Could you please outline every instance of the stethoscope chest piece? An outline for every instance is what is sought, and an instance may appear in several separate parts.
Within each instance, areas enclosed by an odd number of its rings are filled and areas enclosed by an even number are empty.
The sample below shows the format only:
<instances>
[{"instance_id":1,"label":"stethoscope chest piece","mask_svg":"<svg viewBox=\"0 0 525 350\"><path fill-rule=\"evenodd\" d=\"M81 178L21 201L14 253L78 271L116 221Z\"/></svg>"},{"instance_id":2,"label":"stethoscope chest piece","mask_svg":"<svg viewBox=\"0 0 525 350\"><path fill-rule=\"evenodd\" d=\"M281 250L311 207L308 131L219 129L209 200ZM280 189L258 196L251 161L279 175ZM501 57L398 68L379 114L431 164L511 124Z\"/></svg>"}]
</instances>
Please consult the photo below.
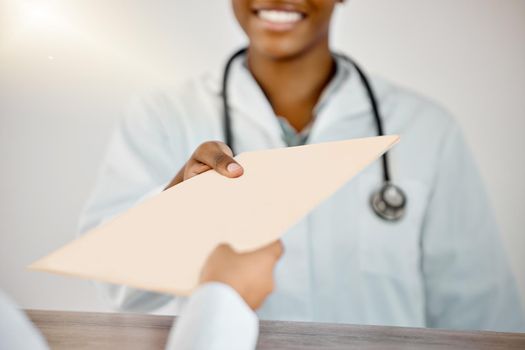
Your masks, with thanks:
<instances>
[{"instance_id":1,"label":"stethoscope chest piece","mask_svg":"<svg viewBox=\"0 0 525 350\"><path fill-rule=\"evenodd\" d=\"M396 221L400 219L404 216L406 207L406 197L404 193L400 188L389 182L387 182L377 191L372 194L371 201L371 205L375 213L381 218L388 221Z\"/></svg>"}]
</instances>

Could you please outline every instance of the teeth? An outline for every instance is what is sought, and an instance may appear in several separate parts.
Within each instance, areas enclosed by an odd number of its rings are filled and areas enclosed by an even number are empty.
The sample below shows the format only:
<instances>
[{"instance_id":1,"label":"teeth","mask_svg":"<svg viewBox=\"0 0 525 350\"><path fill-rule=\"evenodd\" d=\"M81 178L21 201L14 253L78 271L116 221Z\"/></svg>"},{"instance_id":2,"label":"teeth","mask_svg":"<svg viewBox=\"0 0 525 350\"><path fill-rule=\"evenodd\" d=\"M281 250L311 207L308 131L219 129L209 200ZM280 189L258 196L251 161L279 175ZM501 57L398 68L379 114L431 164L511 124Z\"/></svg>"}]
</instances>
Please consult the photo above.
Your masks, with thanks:
<instances>
[{"instance_id":1,"label":"teeth","mask_svg":"<svg viewBox=\"0 0 525 350\"><path fill-rule=\"evenodd\" d=\"M300 21L302 18L302 14L298 12L283 11L275 10L259 10L258 13L259 18L270 22L279 23L294 23Z\"/></svg>"}]
</instances>

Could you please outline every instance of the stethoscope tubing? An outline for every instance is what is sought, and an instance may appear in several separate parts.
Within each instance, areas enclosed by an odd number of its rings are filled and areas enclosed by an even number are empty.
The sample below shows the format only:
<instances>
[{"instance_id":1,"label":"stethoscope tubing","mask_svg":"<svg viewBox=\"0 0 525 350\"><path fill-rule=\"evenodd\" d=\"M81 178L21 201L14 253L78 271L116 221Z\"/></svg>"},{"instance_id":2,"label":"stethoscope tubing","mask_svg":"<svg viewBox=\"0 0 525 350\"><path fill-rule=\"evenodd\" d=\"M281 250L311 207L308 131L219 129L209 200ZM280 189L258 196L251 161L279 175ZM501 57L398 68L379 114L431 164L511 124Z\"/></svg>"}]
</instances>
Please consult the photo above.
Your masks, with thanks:
<instances>
[{"instance_id":1,"label":"stethoscope tubing","mask_svg":"<svg viewBox=\"0 0 525 350\"><path fill-rule=\"evenodd\" d=\"M388 151L382 155L382 166L383 184L381 189L372 195L371 202L374 212L384 220L395 221L404 216L406 203L406 197L403 191L398 187L392 184L389 169L389 164ZM229 104L228 82L231 66L235 59L247 52L247 47L240 49L232 54L225 65L222 82L222 89L221 93L223 109L223 122L225 142L235 155L235 148ZM337 53L333 55L343 59L354 66L364 86L368 96L373 114L378 136L384 136L384 130L378 102L369 80L367 76L358 64L354 60L343 54ZM394 205L387 199L385 194L387 189L395 190L401 205Z\"/></svg>"}]
</instances>

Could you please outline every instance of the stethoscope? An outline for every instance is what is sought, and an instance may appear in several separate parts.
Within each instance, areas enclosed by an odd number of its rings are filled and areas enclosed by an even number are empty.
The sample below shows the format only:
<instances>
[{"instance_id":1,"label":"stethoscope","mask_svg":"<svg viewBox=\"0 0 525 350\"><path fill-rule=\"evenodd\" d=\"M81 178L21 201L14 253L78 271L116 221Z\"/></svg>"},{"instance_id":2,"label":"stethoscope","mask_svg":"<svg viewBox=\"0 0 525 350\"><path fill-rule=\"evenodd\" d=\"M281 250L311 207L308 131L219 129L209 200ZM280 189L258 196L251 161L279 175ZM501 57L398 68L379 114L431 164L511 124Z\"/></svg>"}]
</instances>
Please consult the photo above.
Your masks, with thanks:
<instances>
[{"instance_id":1,"label":"stethoscope","mask_svg":"<svg viewBox=\"0 0 525 350\"><path fill-rule=\"evenodd\" d=\"M379 190L375 191L371 196L370 203L373 210L380 218L389 221L396 221L402 218L405 213L407 199L403 191L397 186L392 183L389 171L388 152L382 156L383 178L383 183ZM226 63L223 74L222 87L223 123L225 138L225 143L231 148L234 153L234 139L232 129L232 122L230 114L228 96L228 79L231 66L234 60L247 52L247 48L242 48L233 54ZM346 56L338 53L337 56L342 58L354 66L367 92L372 109L377 129L377 133L380 137L384 135L382 121L377 101L374 94L368 79L362 70L353 60Z\"/></svg>"}]
</instances>

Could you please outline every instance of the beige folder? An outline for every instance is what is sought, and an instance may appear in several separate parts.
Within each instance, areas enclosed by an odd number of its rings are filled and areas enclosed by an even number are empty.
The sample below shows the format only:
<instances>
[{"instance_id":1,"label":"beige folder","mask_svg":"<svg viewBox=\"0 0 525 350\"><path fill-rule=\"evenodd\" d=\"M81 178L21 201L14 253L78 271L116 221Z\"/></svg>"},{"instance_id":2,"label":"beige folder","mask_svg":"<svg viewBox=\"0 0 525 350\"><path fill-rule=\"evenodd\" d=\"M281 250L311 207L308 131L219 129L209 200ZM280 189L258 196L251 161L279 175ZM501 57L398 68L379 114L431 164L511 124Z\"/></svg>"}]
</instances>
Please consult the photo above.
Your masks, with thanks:
<instances>
[{"instance_id":1,"label":"beige folder","mask_svg":"<svg viewBox=\"0 0 525 350\"><path fill-rule=\"evenodd\" d=\"M364 168L378 158L399 140L399 136L384 136L287 148L242 153L235 158L244 168L244 175L234 179L224 177L213 171L209 171L182 183L147 200L31 265L32 269L125 285L146 290L187 296L197 285L200 271L208 255L216 245L223 242L231 244L237 251L250 251L263 246L281 237L287 230Z\"/></svg>"}]
</instances>

